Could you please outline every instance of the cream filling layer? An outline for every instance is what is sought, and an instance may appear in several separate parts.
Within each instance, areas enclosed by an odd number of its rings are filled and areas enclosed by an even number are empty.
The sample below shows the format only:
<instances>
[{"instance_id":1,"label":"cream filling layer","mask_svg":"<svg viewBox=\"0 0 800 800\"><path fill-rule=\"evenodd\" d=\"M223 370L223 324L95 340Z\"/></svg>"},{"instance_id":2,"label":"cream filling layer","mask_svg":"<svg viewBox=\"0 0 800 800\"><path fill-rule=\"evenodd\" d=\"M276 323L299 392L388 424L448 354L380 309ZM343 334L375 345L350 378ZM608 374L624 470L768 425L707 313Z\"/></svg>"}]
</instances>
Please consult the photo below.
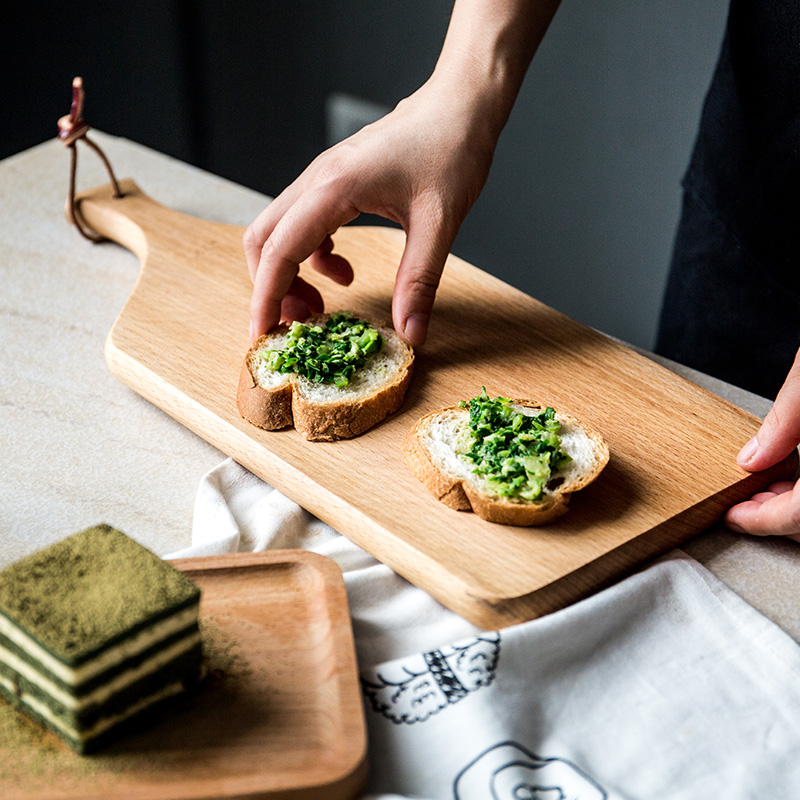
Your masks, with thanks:
<instances>
[{"instance_id":1,"label":"cream filling layer","mask_svg":"<svg viewBox=\"0 0 800 800\"><path fill-rule=\"evenodd\" d=\"M193 605L174 614L144 629L78 667L71 667L56 658L46 650L36 641L5 616L0 613L0 632L34 658L46 669L70 685L78 685L131 657L140 653L197 620L199 606Z\"/></svg>"},{"instance_id":2,"label":"cream filling layer","mask_svg":"<svg viewBox=\"0 0 800 800\"><path fill-rule=\"evenodd\" d=\"M62 705L77 713L94 704L101 704L116 693L149 674L153 673L174 659L196 646L200 641L200 632L195 630L187 636L175 642L169 647L156 653L134 669L129 669L97 687L94 691L80 698L76 697L53 682L15 654L0 646L0 659L30 682L36 685ZM4 678L3 683L8 683Z\"/></svg>"},{"instance_id":3,"label":"cream filling layer","mask_svg":"<svg viewBox=\"0 0 800 800\"><path fill-rule=\"evenodd\" d=\"M119 713L102 718L90 729L83 731L78 731L54 714L48 706L36 698L26 693L20 694L20 701L27 705L39 715L74 740L84 743L96 737L119 723L159 701L180 693L185 690L181 681L176 681L165 686ZM15 691L12 683L4 678L0 677L0 682L11 691Z\"/></svg>"}]
</instances>

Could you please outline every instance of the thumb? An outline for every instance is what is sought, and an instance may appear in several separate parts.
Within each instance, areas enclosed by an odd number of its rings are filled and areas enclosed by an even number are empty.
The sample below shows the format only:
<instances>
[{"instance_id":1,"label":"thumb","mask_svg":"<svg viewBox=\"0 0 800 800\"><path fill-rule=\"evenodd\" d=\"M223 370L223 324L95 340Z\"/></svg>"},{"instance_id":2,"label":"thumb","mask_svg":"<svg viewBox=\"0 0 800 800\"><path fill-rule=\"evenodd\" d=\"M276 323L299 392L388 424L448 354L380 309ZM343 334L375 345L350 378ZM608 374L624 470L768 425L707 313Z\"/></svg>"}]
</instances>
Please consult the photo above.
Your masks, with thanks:
<instances>
[{"instance_id":1,"label":"thumb","mask_svg":"<svg viewBox=\"0 0 800 800\"><path fill-rule=\"evenodd\" d=\"M397 271L392 308L394 326L400 336L413 347L420 346L424 343L437 290L445 262L455 237L455 231L450 232L442 222L432 221L430 217L417 214L410 217L405 248Z\"/></svg>"},{"instance_id":2,"label":"thumb","mask_svg":"<svg viewBox=\"0 0 800 800\"><path fill-rule=\"evenodd\" d=\"M800 444L800 351L799 349L792 367L769 412L756 435L744 446L738 456L737 461L741 467L751 472L763 470L779 462Z\"/></svg>"}]
</instances>

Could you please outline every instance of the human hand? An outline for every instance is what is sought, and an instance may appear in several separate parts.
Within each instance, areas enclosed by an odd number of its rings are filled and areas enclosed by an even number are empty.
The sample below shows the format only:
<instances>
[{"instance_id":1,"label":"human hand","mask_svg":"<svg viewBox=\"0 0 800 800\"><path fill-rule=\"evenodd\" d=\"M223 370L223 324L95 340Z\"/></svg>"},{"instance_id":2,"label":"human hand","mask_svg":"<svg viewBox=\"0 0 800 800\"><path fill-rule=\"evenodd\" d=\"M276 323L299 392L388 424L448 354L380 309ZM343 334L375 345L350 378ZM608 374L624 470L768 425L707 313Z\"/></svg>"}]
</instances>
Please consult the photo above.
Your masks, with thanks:
<instances>
[{"instance_id":1,"label":"human hand","mask_svg":"<svg viewBox=\"0 0 800 800\"><path fill-rule=\"evenodd\" d=\"M398 105L394 111L318 156L306 170L258 216L245 233L244 248L253 285L250 338L255 339L282 320L301 319L324 308L320 292L299 275L299 263L307 259L311 268L341 285L349 285L354 277L352 266L342 257L334 253L331 233L363 212L376 214L400 224L406 232L405 248L397 271L392 309L393 322L400 336L414 347L425 341L430 314L444 263L460 225L481 190L487 176L496 139L487 132L477 129L471 110L455 103L444 85L431 81Z\"/></svg>"},{"instance_id":2,"label":"human hand","mask_svg":"<svg viewBox=\"0 0 800 800\"><path fill-rule=\"evenodd\" d=\"M399 223L406 232L406 244L397 271L392 306L393 323L399 335L411 346L421 345L426 337L430 315L443 266L459 227L485 183L495 148L529 64L556 11L560 0L494 0L456 0L443 48L430 80L386 116L323 153L254 220L244 235L244 247L253 287L250 310L250 333L253 340L282 320L295 320L324 309L320 292L298 275L300 263L307 260L312 268L343 286L354 279L352 265L333 251L332 233L365 211Z\"/></svg>"},{"instance_id":3,"label":"human hand","mask_svg":"<svg viewBox=\"0 0 800 800\"><path fill-rule=\"evenodd\" d=\"M756 435L742 449L737 458L739 465L750 472L756 472L774 465L790 454L800 443L800 349L794 363L770 411ZM800 482L782 481L771 485L766 491L754 495L751 499L733 506L727 513L724 520L727 527L736 532L758 535L783 535L800 542Z\"/></svg>"}]
</instances>

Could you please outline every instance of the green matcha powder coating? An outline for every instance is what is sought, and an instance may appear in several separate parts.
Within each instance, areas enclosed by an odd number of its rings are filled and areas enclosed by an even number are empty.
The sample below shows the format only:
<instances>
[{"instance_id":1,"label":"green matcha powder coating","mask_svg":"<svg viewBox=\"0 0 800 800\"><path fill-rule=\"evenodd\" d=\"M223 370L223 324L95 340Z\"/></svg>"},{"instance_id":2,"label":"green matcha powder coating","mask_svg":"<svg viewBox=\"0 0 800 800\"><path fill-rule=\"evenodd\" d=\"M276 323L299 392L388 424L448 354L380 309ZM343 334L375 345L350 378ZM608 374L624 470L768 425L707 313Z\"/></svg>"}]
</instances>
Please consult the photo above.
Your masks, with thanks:
<instances>
[{"instance_id":1,"label":"green matcha powder coating","mask_svg":"<svg viewBox=\"0 0 800 800\"><path fill-rule=\"evenodd\" d=\"M0 612L13 621L61 661L71 665L79 664L116 641L174 610L199 600L200 590L188 577L124 534L107 525L99 525L85 530L18 561L0 573Z\"/></svg>"}]
</instances>

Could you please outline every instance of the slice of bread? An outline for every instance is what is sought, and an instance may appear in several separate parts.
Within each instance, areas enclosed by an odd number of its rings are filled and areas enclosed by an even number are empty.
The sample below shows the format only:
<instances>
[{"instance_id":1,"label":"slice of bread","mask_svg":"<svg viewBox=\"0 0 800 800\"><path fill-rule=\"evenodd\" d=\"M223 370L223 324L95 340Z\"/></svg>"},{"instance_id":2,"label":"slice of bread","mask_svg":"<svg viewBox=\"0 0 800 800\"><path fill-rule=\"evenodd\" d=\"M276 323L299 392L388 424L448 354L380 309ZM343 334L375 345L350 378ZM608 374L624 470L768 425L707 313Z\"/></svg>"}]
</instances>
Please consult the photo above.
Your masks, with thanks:
<instances>
[{"instance_id":1,"label":"slice of bread","mask_svg":"<svg viewBox=\"0 0 800 800\"><path fill-rule=\"evenodd\" d=\"M418 420L406 434L403 445L404 456L413 474L426 485L439 500L451 508L462 511L472 511L487 521L516 526L532 526L550 523L566 513L571 494L593 482L609 461L609 448L601 437L577 420L559 413L555 415L560 424L561 449L572 458L563 467L552 474L540 499L535 501L505 497L498 494L486 476L474 473L475 463L460 454L468 450L472 439L469 423L469 409L455 406L430 413ZM531 400L512 400L512 407L521 413L538 414L546 407Z\"/></svg>"},{"instance_id":2,"label":"slice of bread","mask_svg":"<svg viewBox=\"0 0 800 800\"><path fill-rule=\"evenodd\" d=\"M330 441L355 437L370 429L400 407L411 379L414 359L413 350L399 338L391 325L358 314L359 319L368 322L377 329L383 338L382 348L370 357L355 373L347 386L340 387L330 383L320 383L295 373L282 373L269 369L258 353L263 350L281 350L285 345L290 326L282 324L257 340L248 351L241 371L237 394L237 405L241 416L250 423L267 430L277 430L292 425L309 441ZM318 314L307 318L306 324L323 326L331 314Z\"/></svg>"}]
</instances>

